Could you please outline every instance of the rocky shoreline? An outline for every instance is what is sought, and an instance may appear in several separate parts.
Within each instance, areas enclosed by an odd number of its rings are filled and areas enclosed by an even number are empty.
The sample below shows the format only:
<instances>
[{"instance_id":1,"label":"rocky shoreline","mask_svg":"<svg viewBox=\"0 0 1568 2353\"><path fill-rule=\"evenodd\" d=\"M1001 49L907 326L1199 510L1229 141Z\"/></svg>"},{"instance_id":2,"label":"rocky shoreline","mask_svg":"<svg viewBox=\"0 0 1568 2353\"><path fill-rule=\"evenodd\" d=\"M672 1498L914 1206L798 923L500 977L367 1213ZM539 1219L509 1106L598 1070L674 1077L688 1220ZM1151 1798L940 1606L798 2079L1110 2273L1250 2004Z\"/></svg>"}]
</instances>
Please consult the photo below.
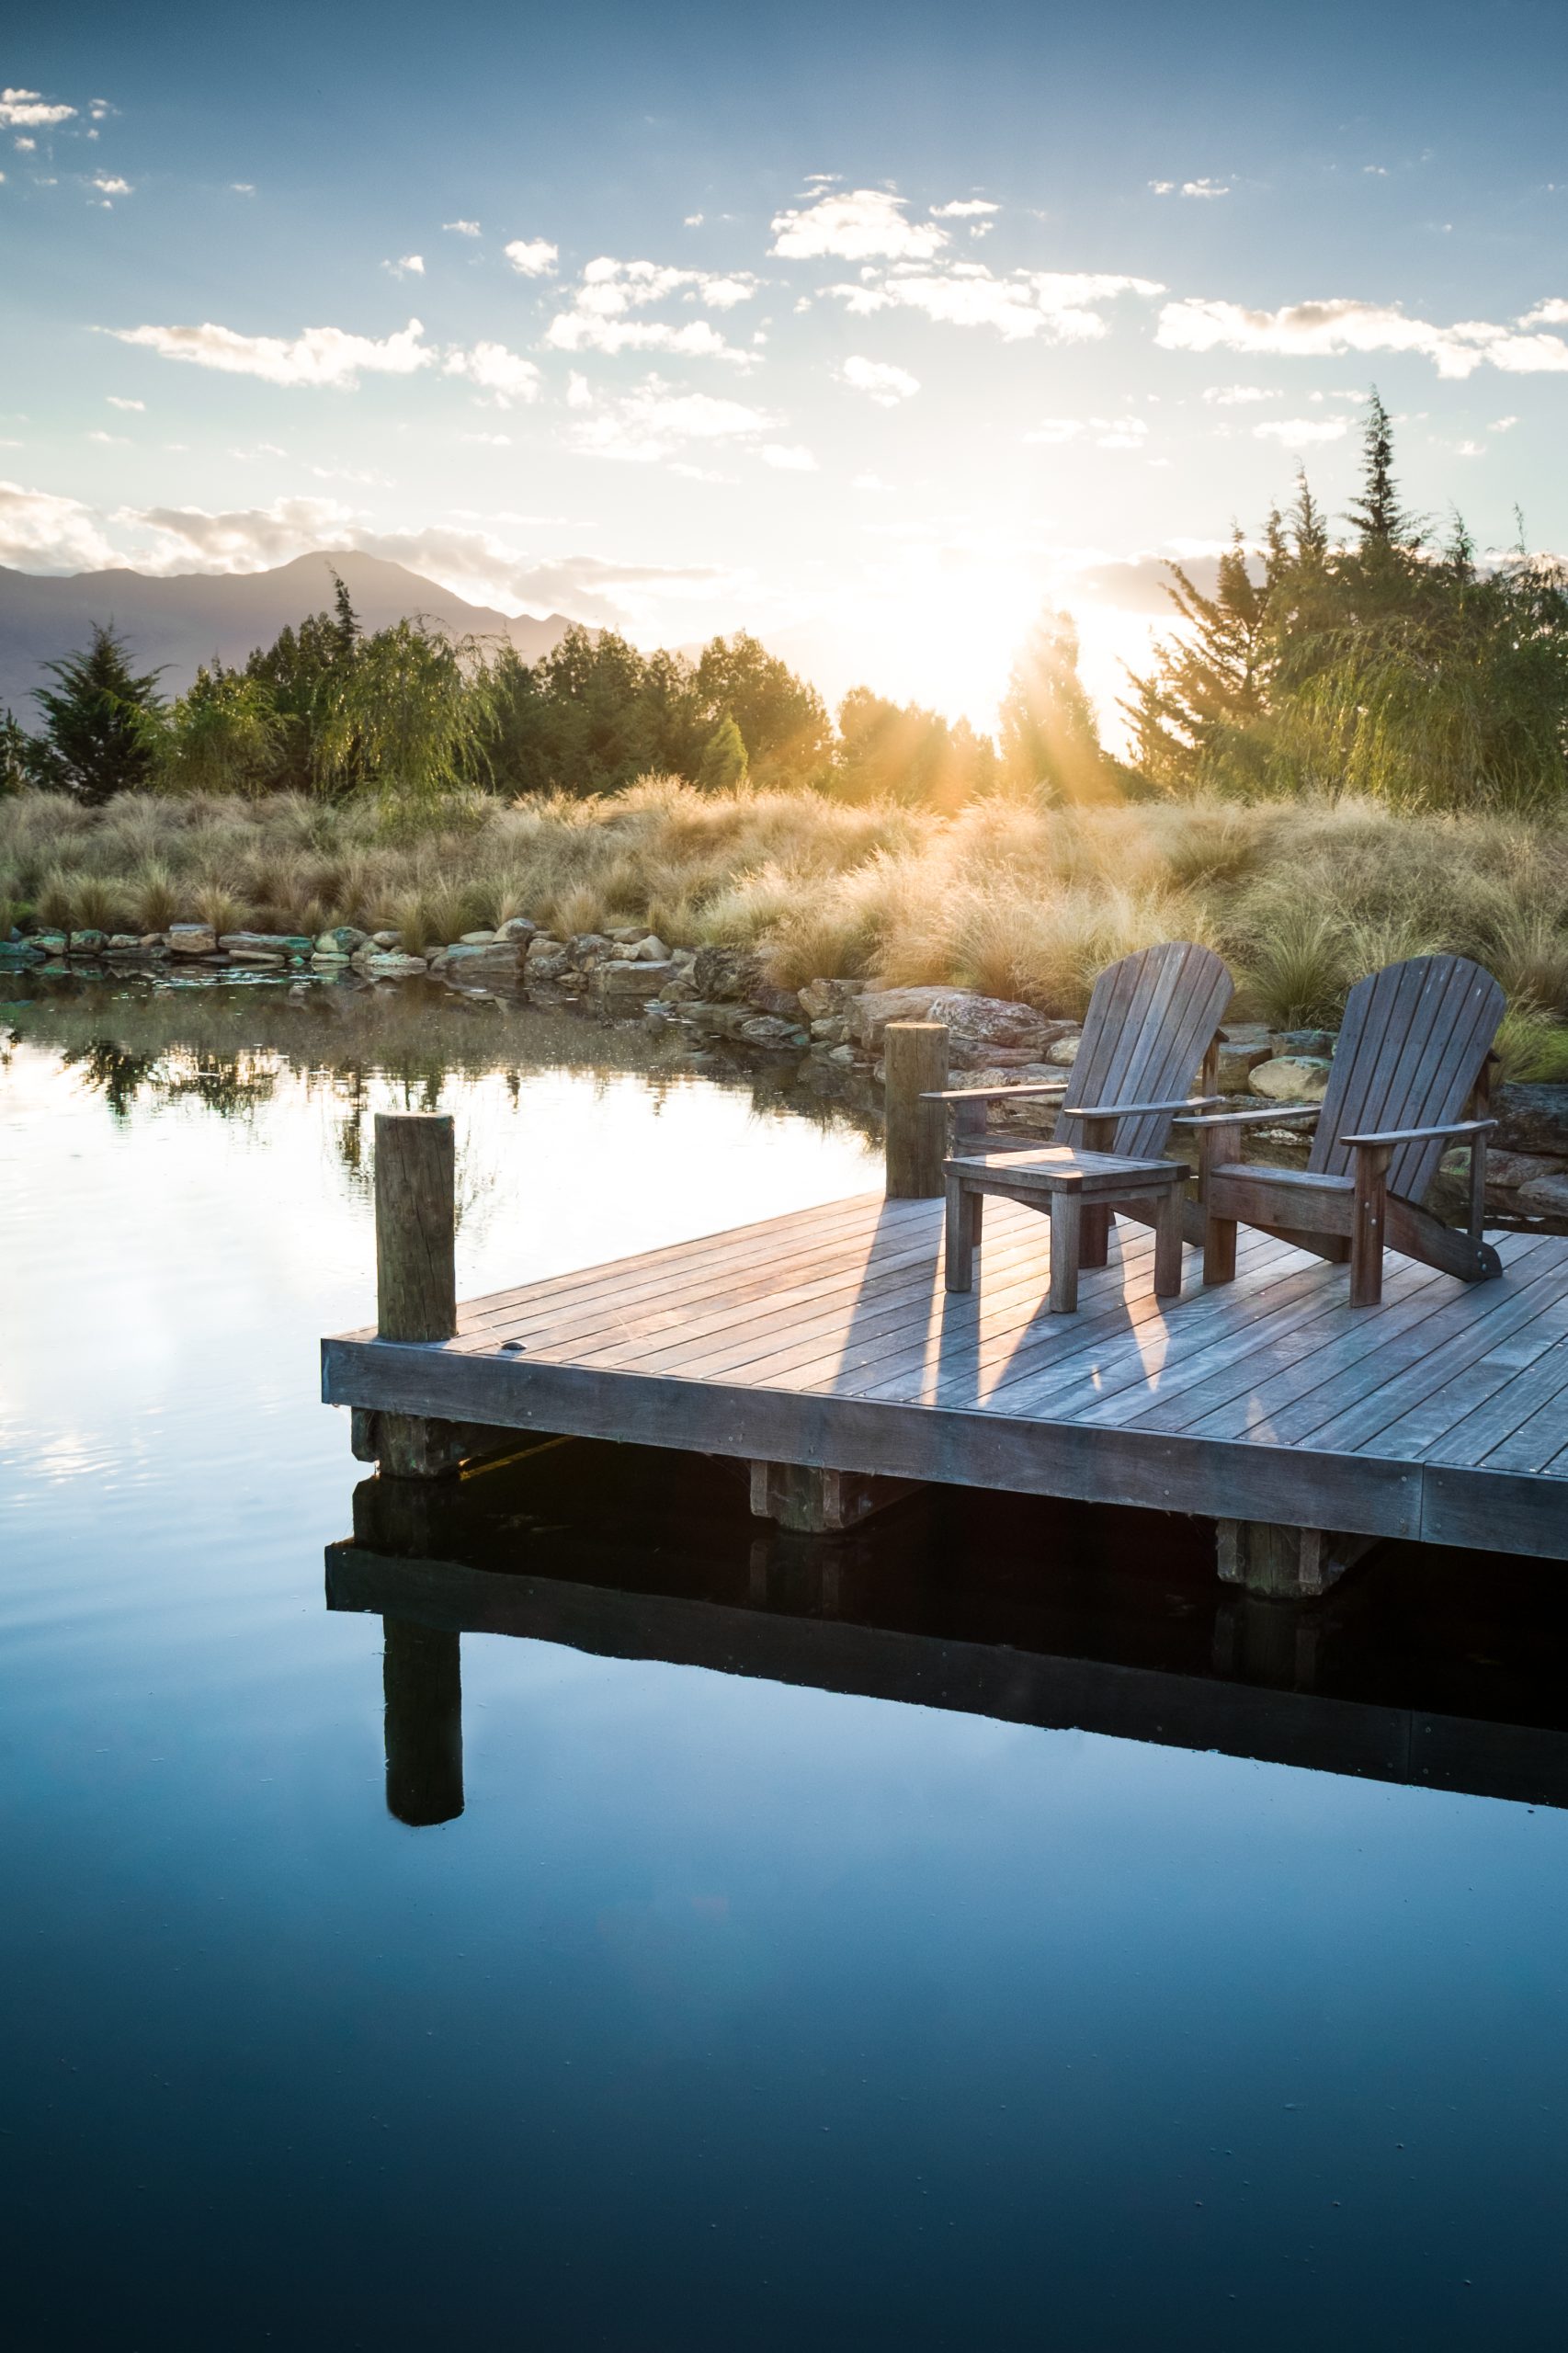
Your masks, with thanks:
<instances>
[{"instance_id":1,"label":"rocky shoreline","mask_svg":"<svg viewBox=\"0 0 1568 2353\"><path fill-rule=\"evenodd\" d=\"M610 1020L634 1021L676 1050L676 1065L699 1069L716 1050L793 1057L828 1077L880 1087L882 1038L890 1021L933 1018L948 1025L952 1071L977 1086L1051 1080L1072 1063L1078 1050L1081 1024L945 983L885 989L873 981L822 977L795 991L772 984L752 952L729 947L672 948L640 926L557 938L524 917L415 953L397 933L340 926L316 937L245 931L225 934L191 921L149 935L40 931L0 941L0 971L58 974L285 978L303 996L314 982L373 988L427 979L467 999L575 1007ZM1509 1085L1496 1089L1497 1129L1488 1158L1487 1211L1516 1224L1568 1222L1568 1085ZM1263 1024L1236 1022L1221 1031L1219 1087L1229 1097L1293 1106L1323 1099L1336 1039L1332 1031L1277 1031ZM1051 1133L1052 1110L1030 1103L1000 1108L1001 1118L1023 1133ZM1453 1194L1437 1204L1454 1214L1462 1201L1463 1154L1447 1158L1437 1184ZM1296 1131L1262 1131L1268 1156L1304 1149Z\"/></svg>"}]
</instances>

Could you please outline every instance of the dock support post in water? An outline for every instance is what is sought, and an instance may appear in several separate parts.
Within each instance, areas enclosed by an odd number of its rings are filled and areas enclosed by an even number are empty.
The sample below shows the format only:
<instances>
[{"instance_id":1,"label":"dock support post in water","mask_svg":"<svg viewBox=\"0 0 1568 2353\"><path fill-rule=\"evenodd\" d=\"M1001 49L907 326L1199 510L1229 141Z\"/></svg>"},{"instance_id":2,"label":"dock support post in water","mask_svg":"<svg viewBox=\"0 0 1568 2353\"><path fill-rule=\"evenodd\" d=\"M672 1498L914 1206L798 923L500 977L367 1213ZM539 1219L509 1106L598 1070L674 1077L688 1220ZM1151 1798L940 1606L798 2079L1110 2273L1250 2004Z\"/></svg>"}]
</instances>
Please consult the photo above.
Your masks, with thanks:
<instances>
[{"instance_id":1,"label":"dock support post in water","mask_svg":"<svg viewBox=\"0 0 1568 2353\"><path fill-rule=\"evenodd\" d=\"M387 1808L394 1818L411 1826L432 1826L459 1817L464 1807L460 1634L390 1617L383 1619L383 1677Z\"/></svg>"},{"instance_id":2,"label":"dock support post in water","mask_svg":"<svg viewBox=\"0 0 1568 2353\"><path fill-rule=\"evenodd\" d=\"M947 1153L942 1106L923 1102L924 1094L945 1089L949 1083L949 1032L945 1024L931 1022L890 1022L884 1033L884 1112L886 1194L889 1199L940 1198L944 1190L943 1163Z\"/></svg>"},{"instance_id":3,"label":"dock support post in water","mask_svg":"<svg viewBox=\"0 0 1568 2353\"><path fill-rule=\"evenodd\" d=\"M751 1464L751 1510L755 1517L771 1519L778 1527L799 1534L833 1535L846 1532L873 1514L917 1492L925 1483L804 1465L753 1461Z\"/></svg>"},{"instance_id":4,"label":"dock support post in water","mask_svg":"<svg viewBox=\"0 0 1568 2353\"><path fill-rule=\"evenodd\" d=\"M375 1120L374 1185L379 1339L428 1343L451 1339L456 1331L455 1222L455 1147L450 1114L378 1114ZM439 1477L474 1451L473 1434L453 1424L395 1413L355 1411L352 1446L357 1459L375 1461L391 1475L413 1478Z\"/></svg>"},{"instance_id":5,"label":"dock support post in water","mask_svg":"<svg viewBox=\"0 0 1568 2353\"><path fill-rule=\"evenodd\" d=\"M1379 1540L1376 1537L1274 1524L1221 1518L1216 1522L1217 1563L1220 1578L1264 1599L1312 1600L1324 1593Z\"/></svg>"}]
</instances>

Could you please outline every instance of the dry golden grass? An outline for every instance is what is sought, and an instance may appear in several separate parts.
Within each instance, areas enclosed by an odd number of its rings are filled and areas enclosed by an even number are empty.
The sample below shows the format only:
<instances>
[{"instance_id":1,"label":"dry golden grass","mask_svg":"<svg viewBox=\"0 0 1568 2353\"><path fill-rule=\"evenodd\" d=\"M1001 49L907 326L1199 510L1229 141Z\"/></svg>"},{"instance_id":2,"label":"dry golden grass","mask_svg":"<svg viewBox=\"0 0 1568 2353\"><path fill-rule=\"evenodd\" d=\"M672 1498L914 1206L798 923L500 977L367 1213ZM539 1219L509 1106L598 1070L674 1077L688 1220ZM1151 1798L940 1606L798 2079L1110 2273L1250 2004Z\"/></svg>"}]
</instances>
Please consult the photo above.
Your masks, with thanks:
<instances>
[{"instance_id":1,"label":"dry golden grass","mask_svg":"<svg viewBox=\"0 0 1568 2353\"><path fill-rule=\"evenodd\" d=\"M562 933L646 921L669 943L755 945L777 981L793 985L820 975L876 975L895 983L944 979L1073 1014L1105 963L1136 947L1171 936L1210 940L1232 960L1248 1009L1289 1027L1334 1021L1354 980L1391 958L1434 947L1471 953L1500 974L1515 1008L1511 1051L1517 1066L1552 1062L1568 1009L1568 823L1545 819L1403 815L1364 802L1119 804L1057 812L1004 797L976 802L949 818L900 804L846 805L809 792L748 791L708 797L672 779L649 778L616 799L543 798L508 804L472 794L422 820L379 804L129 795L97 813L40 793L0 801L0 897L16 915L74 927L156 929L181 915L209 915L223 926L316 930L339 920L393 929L426 947L521 913Z\"/></svg>"}]
</instances>

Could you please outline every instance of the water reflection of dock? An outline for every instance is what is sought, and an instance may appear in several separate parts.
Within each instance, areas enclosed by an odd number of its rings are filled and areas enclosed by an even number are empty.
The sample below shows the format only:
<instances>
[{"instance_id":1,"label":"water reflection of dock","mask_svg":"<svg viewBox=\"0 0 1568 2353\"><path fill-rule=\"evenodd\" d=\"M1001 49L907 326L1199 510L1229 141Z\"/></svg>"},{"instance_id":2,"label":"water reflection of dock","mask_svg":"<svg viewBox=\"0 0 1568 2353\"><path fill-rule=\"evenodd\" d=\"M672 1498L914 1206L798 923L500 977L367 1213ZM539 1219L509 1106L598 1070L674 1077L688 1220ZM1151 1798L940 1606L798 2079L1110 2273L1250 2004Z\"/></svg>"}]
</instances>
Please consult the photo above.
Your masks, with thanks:
<instances>
[{"instance_id":1,"label":"water reflection of dock","mask_svg":"<svg viewBox=\"0 0 1568 2353\"><path fill-rule=\"evenodd\" d=\"M954 1543L952 1499L921 1500L902 1515L831 1543L748 1528L743 1486L717 1464L672 1484L664 1456L574 1446L569 1463L531 1461L453 1489L368 1480L356 1493L355 1536L326 1552L327 1606L381 1615L387 1623L388 1805L404 1821L438 1822L462 1811L460 1643L462 1633L526 1637L609 1658L645 1659L863 1697L1489 1797L1568 1807L1568 1708L1523 1647L1510 1654L1504 1624L1517 1602L1510 1582L1545 1577L1528 1563L1495 1563L1503 1587L1463 1555L1393 1552L1309 1617L1212 1585L1199 1546L1176 1520L1163 1522L1164 1546L1124 1559L1126 1518L996 1498L972 1548Z\"/></svg>"}]
</instances>

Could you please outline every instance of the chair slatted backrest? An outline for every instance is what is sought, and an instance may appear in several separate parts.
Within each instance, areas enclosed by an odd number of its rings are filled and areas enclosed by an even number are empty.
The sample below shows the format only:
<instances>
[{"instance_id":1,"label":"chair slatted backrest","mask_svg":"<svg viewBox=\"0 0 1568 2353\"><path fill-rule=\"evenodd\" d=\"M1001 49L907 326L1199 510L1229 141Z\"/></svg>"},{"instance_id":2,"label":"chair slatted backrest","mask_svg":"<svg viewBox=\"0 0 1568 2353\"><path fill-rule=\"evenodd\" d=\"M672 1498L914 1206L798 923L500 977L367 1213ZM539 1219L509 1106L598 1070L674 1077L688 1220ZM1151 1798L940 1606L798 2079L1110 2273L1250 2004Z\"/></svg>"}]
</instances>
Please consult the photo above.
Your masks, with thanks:
<instances>
[{"instance_id":1,"label":"chair slatted backrest","mask_svg":"<svg viewBox=\"0 0 1568 2353\"><path fill-rule=\"evenodd\" d=\"M1344 1135L1445 1124L1463 1118L1506 1008L1505 992L1494 977L1474 962L1457 955L1431 955L1394 964L1358 983L1349 996L1309 1163L1312 1172L1349 1175L1354 1154L1338 1141ZM1390 1192L1419 1205L1436 1171L1444 1145L1437 1140L1399 1147L1391 1161L1388 1181Z\"/></svg>"},{"instance_id":2,"label":"chair slatted backrest","mask_svg":"<svg viewBox=\"0 0 1568 2353\"><path fill-rule=\"evenodd\" d=\"M1096 980L1056 1128L1058 1142L1082 1144L1082 1131L1072 1115L1076 1106L1184 1099L1232 999L1234 983L1222 960L1210 949L1192 943L1169 942L1141 950L1108 968ZM1160 1157L1167 1145L1174 1113L1153 1113L1124 1118L1118 1123L1113 1148L1119 1154L1141 1158Z\"/></svg>"}]
</instances>

